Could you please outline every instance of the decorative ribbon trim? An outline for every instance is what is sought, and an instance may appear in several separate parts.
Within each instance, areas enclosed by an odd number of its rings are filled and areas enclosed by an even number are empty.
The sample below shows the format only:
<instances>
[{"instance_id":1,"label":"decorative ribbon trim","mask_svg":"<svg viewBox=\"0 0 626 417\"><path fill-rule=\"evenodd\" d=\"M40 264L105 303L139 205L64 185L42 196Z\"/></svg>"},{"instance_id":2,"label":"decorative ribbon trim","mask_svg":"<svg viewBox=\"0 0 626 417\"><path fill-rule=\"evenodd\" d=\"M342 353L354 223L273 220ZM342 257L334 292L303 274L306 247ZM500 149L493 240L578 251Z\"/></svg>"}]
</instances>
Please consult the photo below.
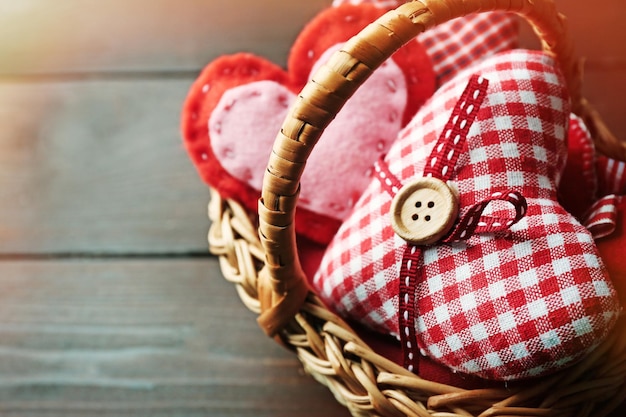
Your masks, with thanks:
<instances>
[{"instance_id":1,"label":"decorative ribbon trim","mask_svg":"<svg viewBox=\"0 0 626 417\"><path fill-rule=\"evenodd\" d=\"M466 151L466 140L472 125L486 96L489 81L477 75L473 75L455 106L447 123L428 159L423 176L437 178L443 181L449 181L453 176L458 159L462 153ZM506 230L523 218L527 211L527 202L519 192L512 190L502 190L494 193L488 198L472 206L462 217L446 238L442 239L443 243L466 240L478 233L496 233ZM419 353L417 344L415 326L415 295L418 279L421 274L422 256L422 248L408 243L402 258L399 285L399 333L403 353L404 367L412 372ZM383 189L393 198L402 189L402 183L389 169L382 157L375 165L375 172ZM516 213L511 216L490 216L482 214L490 204L497 201L509 203Z\"/></svg>"},{"instance_id":2,"label":"decorative ribbon trim","mask_svg":"<svg viewBox=\"0 0 626 417\"><path fill-rule=\"evenodd\" d=\"M595 239L597 239L611 235L616 230L617 224L617 207L620 203L620 197L616 195L608 195L595 202L588 211L584 217L584 225L590 232Z\"/></svg>"},{"instance_id":3,"label":"decorative ribbon trim","mask_svg":"<svg viewBox=\"0 0 626 417\"><path fill-rule=\"evenodd\" d=\"M388 166L384 160L384 156L376 162L374 166L375 174L381 185L384 190L393 198L399 191L403 186L400 180L390 171Z\"/></svg>"},{"instance_id":4,"label":"decorative ribbon trim","mask_svg":"<svg viewBox=\"0 0 626 417\"><path fill-rule=\"evenodd\" d=\"M454 108L452 113L445 127L429 157L429 160L424 171L424 176L429 177L434 177L446 181L451 178L458 159L460 155L464 150L466 146L466 141L470 128L477 116L481 105L485 97L489 82L482 77L477 75L473 75Z\"/></svg>"},{"instance_id":5,"label":"decorative ribbon trim","mask_svg":"<svg viewBox=\"0 0 626 417\"><path fill-rule=\"evenodd\" d=\"M484 100L489 82L481 76L473 75L455 106L445 127L429 157L423 175L447 181L451 179L459 157L466 149L466 138ZM443 242L466 239L478 231L494 231L509 227L526 213L525 199L517 192L495 193L490 198L472 207ZM400 274L399 291L399 332L403 355L404 367L414 372L414 364L419 355L415 327L415 294L422 263L422 248L408 243L403 256ZM402 187L401 181L391 173L383 158L375 165L375 171L382 186L393 198ZM490 202L503 199L512 203L516 209L516 216L512 219L496 219L489 217L480 217ZM517 203L523 201L524 205L518 207Z\"/></svg>"},{"instance_id":6,"label":"decorative ribbon trim","mask_svg":"<svg viewBox=\"0 0 626 417\"><path fill-rule=\"evenodd\" d=\"M518 222L526 215L527 209L527 204L526 200L521 193L513 190L507 190L502 192L497 192L493 194L488 198L472 206L458 222L456 228L442 241L447 242L466 240L475 234L503 232ZM515 209L515 215L511 217L499 216L483 216L482 214L491 202L500 201L509 203Z\"/></svg>"},{"instance_id":7,"label":"decorative ribbon trim","mask_svg":"<svg viewBox=\"0 0 626 417\"><path fill-rule=\"evenodd\" d=\"M422 265L422 249L414 245L407 245L403 257L400 274L399 291L399 330L402 347L405 368L412 372L414 371L414 364L418 354L418 348L416 339L415 322L415 292L419 271Z\"/></svg>"}]
</instances>

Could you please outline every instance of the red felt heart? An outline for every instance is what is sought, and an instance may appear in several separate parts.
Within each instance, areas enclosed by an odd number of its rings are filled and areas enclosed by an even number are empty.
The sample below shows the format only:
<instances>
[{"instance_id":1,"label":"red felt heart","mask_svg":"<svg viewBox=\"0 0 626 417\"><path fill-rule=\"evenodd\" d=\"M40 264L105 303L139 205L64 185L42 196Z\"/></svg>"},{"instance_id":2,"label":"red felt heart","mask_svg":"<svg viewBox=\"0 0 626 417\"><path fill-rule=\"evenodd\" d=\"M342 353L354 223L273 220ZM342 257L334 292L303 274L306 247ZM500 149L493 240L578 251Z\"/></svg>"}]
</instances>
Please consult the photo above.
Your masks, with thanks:
<instances>
[{"instance_id":1,"label":"red felt heart","mask_svg":"<svg viewBox=\"0 0 626 417\"><path fill-rule=\"evenodd\" d=\"M182 128L185 145L201 177L224 197L240 201L251 211L256 211L260 190L249 183L255 175L252 165L249 172L236 161L239 170L235 175L227 168L232 161L237 159L245 146L238 142L230 147L222 145L218 153L208 125L217 108L222 113L213 126L213 132L218 132L228 112L237 116L235 126L238 122L249 131L254 131L256 125L246 123L263 121L268 122L262 135L247 136L252 149L262 150L257 159L263 164L267 162L273 141L280 124L274 126L282 117L294 94L305 85L315 64L327 50L339 43L344 42L378 17L383 11L371 5L345 6L327 9L316 17L299 35L291 50L287 71L264 59L244 53L218 58L206 67L192 86L183 109ZM341 212L348 214L348 201L356 199L362 190L358 181L350 182L342 178L328 176L329 169L321 168L326 177L303 179L303 186L308 181L310 191L308 201L315 200L311 208L306 208L307 198L299 208L296 217L296 232L317 242L328 243L341 223ZM370 100L374 105L352 118L352 127L348 116L342 141L343 152L326 152L322 162L335 167L340 166L346 174L362 176L367 170L359 165L371 166L375 160L361 160L362 154L377 155L385 152L394 136L371 139L367 149L361 149L363 138L354 131L368 133L367 124L376 125L378 117L390 117L384 110L394 98L387 91L376 100ZM419 43L412 42L393 56L393 66L400 69L405 80L389 79L388 89L394 89L394 84L403 81L406 86L406 103L398 116L397 130L406 123L426 99L432 95L435 87L435 77L431 62L425 50ZM353 188L333 193L327 192L342 181ZM231 103L223 98L237 89L235 100ZM262 100L271 100L273 111L270 115ZM244 113L239 106L247 99L248 103L242 110L252 110L253 114ZM257 87L263 85L264 97L259 96ZM318 146L324 146L324 134Z\"/></svg>"}]
</instances>

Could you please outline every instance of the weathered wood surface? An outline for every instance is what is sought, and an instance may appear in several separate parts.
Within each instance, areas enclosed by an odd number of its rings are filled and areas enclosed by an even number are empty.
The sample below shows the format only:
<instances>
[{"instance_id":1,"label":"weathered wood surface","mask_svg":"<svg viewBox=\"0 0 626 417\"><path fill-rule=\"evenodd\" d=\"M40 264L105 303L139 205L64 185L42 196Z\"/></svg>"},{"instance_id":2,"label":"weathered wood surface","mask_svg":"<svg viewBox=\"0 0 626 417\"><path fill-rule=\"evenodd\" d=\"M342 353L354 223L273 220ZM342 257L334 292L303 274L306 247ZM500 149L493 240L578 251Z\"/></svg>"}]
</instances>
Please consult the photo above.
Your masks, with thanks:
<instances>
[{"instance_id":1,"label":"weathered wood surface","mask_svg":"<svg viewBox=\"0 0 626 417\"><path fill-rule=\"evenodd\" d=\"M304 23L323 7L330 4L329 0L286 1L276 0L253 1L249 0L210 1L202 0L56 0L52 2L41 0L1 0L0 5L0 57L0 74L25 74L76 73L110 71L196 71L217 55L243 50L260 54L279 63L283 61L290 44Z\"/></svg>"},{"instance_id":2,"label":"weathered wood surface","mask_svg":"<svg viewBox=\"0 0 626 417\"><path fill-rule=\"evenodd\" d=\"M182 253L206 251L206 206L208 191L196 175L181 143L178 125L181 105L190 81L186 79L140 79L90 80L51 82L0 83L0 202L0 253Z\"/></svg>"},{"instance_id":3,"label":"weathered wood surface","mask_svg":"<svg viewBox=\"0 0 626 417\"><path fill-rule=\"evenodd\" d=\"M233 287L220 277L215 259L187 260L138 260L122 261L94 260L5 261L0 264L0 415L23 416L76 416L99 415L124 416L316 416L341 415L342 409L325 389L301 372L293 356L265 337L255 323L253 314L241 306Z\"/></svg>"},{"instance_id":4,"label":"weathered wood surface","mask_svg":"<svg viewBox=\"0 0 626 417\"><path fill-rule=\"evenodd\" d=\"M303 24L331 0L312 0L301 2L234 0L221 2L198 0L0 0L0 415L45 417L56 416L348 416L325 389L303 374L295 358L263 335L231 286L222 280L215 260L206 255L206 205L209 195L191 166L179 140L179 110L188 88L202 66L220 54L248 50L284 65L291 42ZM622 115L626 93L626 47L622 18L626 9L622 0L606 0L592 11L578 0L558 0L559 7L569 15L580 53L587 57L586 93L617 132L626 132L626 120ZM523 44L533 44L526 30Z\"/></svg>"},{"instance_id":5,"label":"weathered wood surface","mask_svg":"<svg viewBox=\"0 0 626 417\"><path fill-rule=\"evenodd\" d=\"M0 74L33 74L170 70L179 71L195 71L219 54L243 50L254 52L280 63L284 62L289 46L303 24L320 9L330 4L331 0L309 0L300 2L235 0L223 1L188 0L182 2L175 0L59 0L52 2L41 0L1 0L0 5ZM626 51L623 28L624 4L622 0L605 0L595 3L585 3L580 0L556 0L560 11L567 15L579 49L588 58L591 65L606 64L624 66Z\"/></svg>"}]
</instances>

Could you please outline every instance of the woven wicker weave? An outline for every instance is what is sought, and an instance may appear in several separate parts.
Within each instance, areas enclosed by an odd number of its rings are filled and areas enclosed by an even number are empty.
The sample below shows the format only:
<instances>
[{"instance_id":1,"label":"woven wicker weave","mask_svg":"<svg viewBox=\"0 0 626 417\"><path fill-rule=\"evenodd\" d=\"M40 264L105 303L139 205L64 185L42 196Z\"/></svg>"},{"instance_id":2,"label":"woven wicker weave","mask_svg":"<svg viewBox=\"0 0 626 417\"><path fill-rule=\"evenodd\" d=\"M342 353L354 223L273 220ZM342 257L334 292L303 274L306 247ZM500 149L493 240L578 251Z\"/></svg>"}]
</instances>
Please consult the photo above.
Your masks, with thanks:
<instances>
[{"instance_id":1,"label":"woven wicker weave","mask_svg":"<svg viewBox=\"0 0 626 417\"><path fill-rule=\"evenodd\" d=\"M265 332L295 352L307 372L329 388L338 400L356 416L601 416L606 415L626 398L626 323L622 319L610 338L582 362L556 375L523 386L500 389L466 390L422 379L376 353L341 319L328 310L310 290L298 259L293 220L299 189L299 180L310 152L325 128L347 100L372 72L400 47L428 28L453 18L472 13L493 10L506 10L518 13L532 24L542 41L543 50L557 59L565 75L572 100L573 110L588 123L600 151L617 159L626 160L626 145L609 132L599 116L581 95L581 67L574 56L572 44L567 34L565 17L557 13L552 0L422 0L407 3L381 17L352 39L321 68L303 90L278 135L267 169L257 219L238 204L213 192L209 209L212 225L209 234L210 251L219 256L223 276L235 284L245 305L259 315L258 322Z\"/></svg>"}]
</instances>

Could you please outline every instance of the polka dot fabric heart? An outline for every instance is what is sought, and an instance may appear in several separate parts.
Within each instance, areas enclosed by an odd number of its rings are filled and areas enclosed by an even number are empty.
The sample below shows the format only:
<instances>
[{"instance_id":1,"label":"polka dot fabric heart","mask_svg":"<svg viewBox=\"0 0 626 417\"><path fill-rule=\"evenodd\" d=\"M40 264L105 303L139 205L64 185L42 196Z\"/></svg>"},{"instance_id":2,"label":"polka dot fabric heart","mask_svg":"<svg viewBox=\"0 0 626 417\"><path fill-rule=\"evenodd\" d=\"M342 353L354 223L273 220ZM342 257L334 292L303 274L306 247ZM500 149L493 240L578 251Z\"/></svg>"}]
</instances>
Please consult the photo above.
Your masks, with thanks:
<instances>
[{"instance_id":1,"label":"polka dot fabric heart","mask_svg":"<svg viewBox=\"0 0 626 417\"><path fill-rule=\"evenodd\" d=\"M477 205L499 194L514 192L523 197L527 206L518 222L494 233L476 233L466 240L442 241L422 247L416 270L416 281L409 308L414 340L407 340L416 353L414 361L425 355L457 372L498 380L522 379L552 373L577 361L594 349L610 330L619 315L620 305L590 232L558 203L557 190L566 161L569 103L563 79L550 57L538 52L515 51L498 55L468 69L440 89L401 133L384 160L389 172L403 185L423 175L435 145L472 74L477 74L490 81L486 96L468 132L465 151L460 154L450 177L450 186L458 195L460 222ZM374 179L329 246L313 282L323 300L342 315L362 323L379 332L399 337L401 320L400 279L409 244L393 232L390 211L392 197L378 180ZM494 218L514 216L508 203L495 201L487 206L484 215Z\"/></svg>"}]
</instances>

